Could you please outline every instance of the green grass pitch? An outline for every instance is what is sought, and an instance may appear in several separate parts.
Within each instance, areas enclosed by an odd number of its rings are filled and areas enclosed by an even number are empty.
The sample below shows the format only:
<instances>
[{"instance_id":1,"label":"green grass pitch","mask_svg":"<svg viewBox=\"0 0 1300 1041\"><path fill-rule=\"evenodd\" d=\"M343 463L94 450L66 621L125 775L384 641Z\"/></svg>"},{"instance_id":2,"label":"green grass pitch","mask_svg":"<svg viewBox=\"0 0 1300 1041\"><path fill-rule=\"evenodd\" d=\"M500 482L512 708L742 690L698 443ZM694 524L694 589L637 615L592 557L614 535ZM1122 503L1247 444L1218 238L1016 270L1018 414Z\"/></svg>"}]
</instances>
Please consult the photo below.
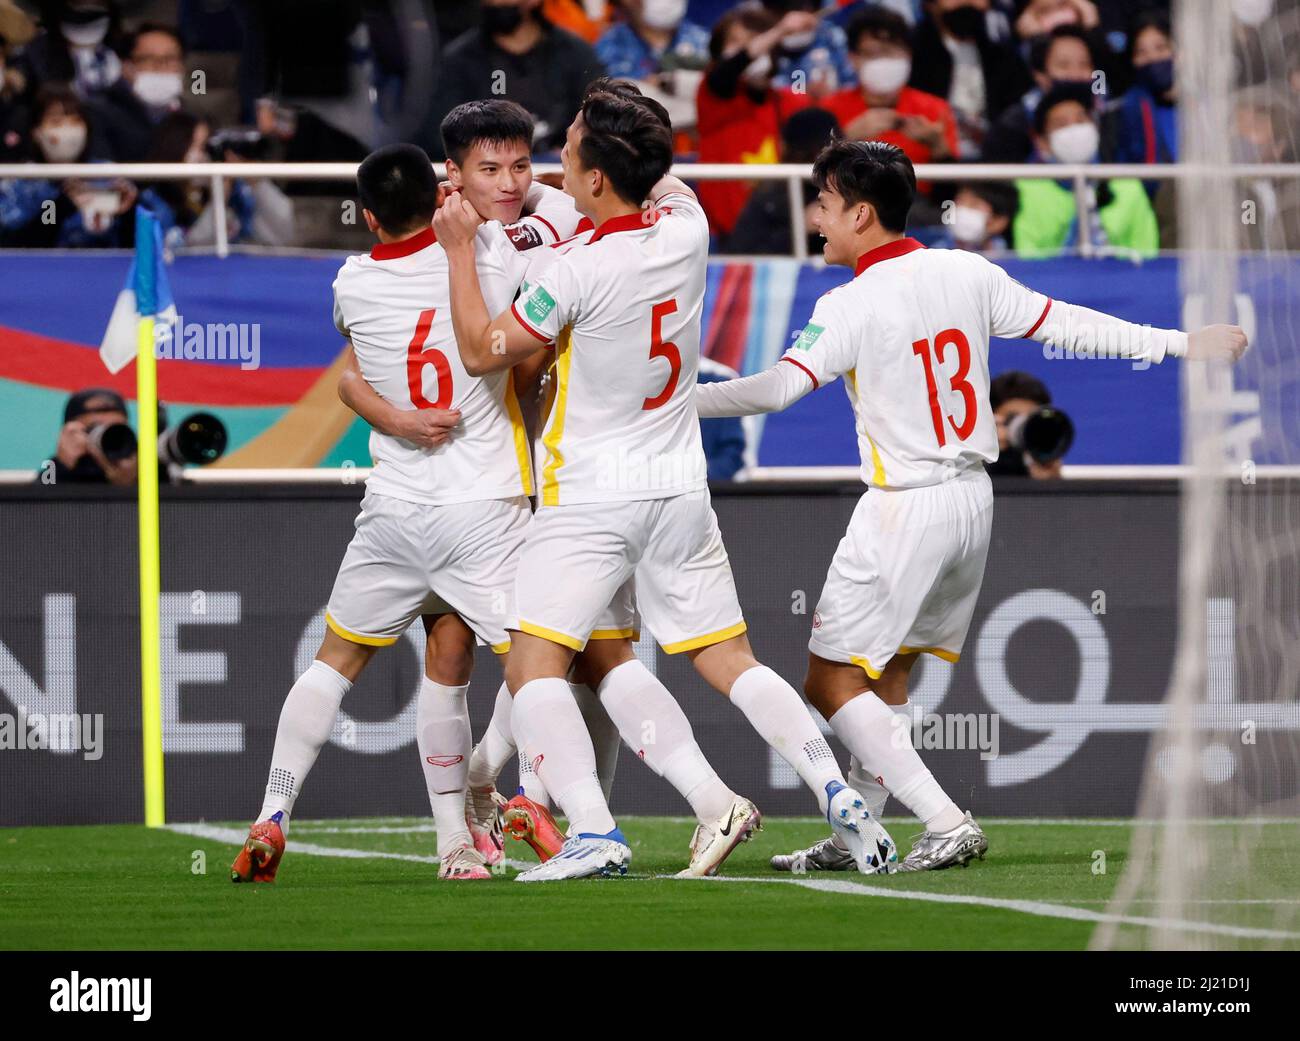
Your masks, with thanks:
<instances>
[{"instance_id":1,"label":"green grass pitch","mask_svg":"<svg viewBox=\"0 0 1300 1041\"><path fill-rule=\"evenodd\" d=\"M627 818L620 822L634 847L629 876L532 886L513 883L514 869L487 883L439 883L433 862L434 838L426 820L295 821L279 878L275 885L232 885L228 870L244 825L180 825L189 832L129 826L0 828L0 947L12 949L243 949L249 946L292 949L1083 949L1124 866L1133 828L1125 822L989 822L990 857L965 869L870 878L851 873L780 874L769 870L768 857L805 845L826 833L816 821L776 819L728 860L722 881L677 880L667 876L684 866L693 825L680 819ZM1287 864L1296 862L1296 828L1281 828L1276 849L1261 849L1251 895L1290 892ZM1233 904L1230 895L1206 907L1203 918L1268 928L1277 925L1276 908L1268 903ZM886 821L905 852L914 822ZM514 862L533 862L527 846L507 840L507 856ZM1093 870L1103 852L1105 873ZM1152 905L1134 914L1159 913Z\"/></svg>"}]
</instances>

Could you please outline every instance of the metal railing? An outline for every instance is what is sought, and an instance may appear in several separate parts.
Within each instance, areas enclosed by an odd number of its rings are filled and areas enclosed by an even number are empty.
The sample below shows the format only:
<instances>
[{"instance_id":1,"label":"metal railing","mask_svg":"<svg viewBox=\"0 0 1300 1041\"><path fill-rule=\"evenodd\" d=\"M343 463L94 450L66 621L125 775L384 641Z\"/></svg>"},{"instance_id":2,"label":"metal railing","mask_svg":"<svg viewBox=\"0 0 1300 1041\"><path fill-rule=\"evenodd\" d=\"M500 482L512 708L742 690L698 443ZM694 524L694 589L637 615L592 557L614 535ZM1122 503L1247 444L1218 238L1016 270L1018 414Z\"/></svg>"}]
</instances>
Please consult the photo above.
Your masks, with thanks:
<instances>
[{"instance_id":1,"label":"metal railing","mask_svg":"<svg viewBox=\"0 0 1300 1041\"><path fill-rule=\"evenodd\" d=\"M140 181L208 179L213 199L224 199L226 179L269 179L285 181L354 182L357 164L353 163L148 163L0 164L0 178L54 180L115 177ZM1089 183L1120 177L1158 181L1204 177L1208 170L1200 164L922 164L914 167L918 180L935 182L1010 181L1021 179L1071 181L1080 227L1088 220ZM808 260L802 184L811 177L811 166L803 164L677 164L672 173L689 181L785 181L788 185L793 255L798 260ZM1300 179L1300 164L1223 164L1213 168L1221 176L1227 169L1235 179ZM222 258L230 254L229 231L225 206L214 207L215 254ZM536 176L561 173L559 163L535 163L533 168ZM1097 252L1086 236L1080 242L1080 255L1091 258ZM446 175L442 164L433 164L440 177Z\"/></svg>"}]
</instances>

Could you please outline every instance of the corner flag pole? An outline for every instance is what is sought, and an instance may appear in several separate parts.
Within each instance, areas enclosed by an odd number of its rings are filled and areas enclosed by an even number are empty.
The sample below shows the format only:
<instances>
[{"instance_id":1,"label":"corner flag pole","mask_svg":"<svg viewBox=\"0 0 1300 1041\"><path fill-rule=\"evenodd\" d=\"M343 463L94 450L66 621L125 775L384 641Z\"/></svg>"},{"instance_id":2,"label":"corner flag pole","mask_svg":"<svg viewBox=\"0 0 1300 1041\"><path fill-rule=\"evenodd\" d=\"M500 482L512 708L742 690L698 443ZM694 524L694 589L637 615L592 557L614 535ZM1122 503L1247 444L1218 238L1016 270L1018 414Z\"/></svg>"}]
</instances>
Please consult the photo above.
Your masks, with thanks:
<instances>
[{"instance_id":1,"label":"corner flag pole","mask_svg":"<svg viewBox=\"0 0 1300 1041\"><path fill-rule=\"evenodd\" d=\"M157 303L156 275L159 263L154 218L138 207L136 214L136 289L138 321L136 362L139 441L138 468L138 519L143 770L145 825L158 828L165 823L164 776L161 701L159 486L158 481L158 399L154 332Z\"/></svg>"}]
</instances>

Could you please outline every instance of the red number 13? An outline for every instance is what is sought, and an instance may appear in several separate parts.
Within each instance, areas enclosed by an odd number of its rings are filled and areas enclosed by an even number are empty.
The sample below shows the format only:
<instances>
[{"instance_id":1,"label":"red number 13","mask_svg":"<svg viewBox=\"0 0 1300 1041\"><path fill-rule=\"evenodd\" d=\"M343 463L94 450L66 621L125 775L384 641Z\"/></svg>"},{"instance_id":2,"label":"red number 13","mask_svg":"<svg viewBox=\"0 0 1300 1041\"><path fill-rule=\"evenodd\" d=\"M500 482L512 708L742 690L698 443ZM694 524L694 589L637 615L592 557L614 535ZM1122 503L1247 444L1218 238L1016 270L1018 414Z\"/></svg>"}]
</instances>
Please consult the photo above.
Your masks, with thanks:
<instances>
[{"instance_id":1,"label":"red number 13","mask_svg":"<svg viewBox=\"0 0 1300 1041\"><path fill-rule=\"evenodd\" d=\"M973 432L977 417L977 401L974 388L967 378L970 364L970 347L965 335L958 329L948 329L937 335L934 341L934 355L939 365L943 365L946 346L953 345L958 349L958 368L950 379L950 389L961 393L964 403L964 414L960 425L950 413L947 418L958 440L963 441ZM921 358L924 368L931 418L938 445L942 448L946 443L944 419L938 398L938 391L930 355L930 343L922 338L912 343L914 354Z\"/></svg>"}]
</instances>

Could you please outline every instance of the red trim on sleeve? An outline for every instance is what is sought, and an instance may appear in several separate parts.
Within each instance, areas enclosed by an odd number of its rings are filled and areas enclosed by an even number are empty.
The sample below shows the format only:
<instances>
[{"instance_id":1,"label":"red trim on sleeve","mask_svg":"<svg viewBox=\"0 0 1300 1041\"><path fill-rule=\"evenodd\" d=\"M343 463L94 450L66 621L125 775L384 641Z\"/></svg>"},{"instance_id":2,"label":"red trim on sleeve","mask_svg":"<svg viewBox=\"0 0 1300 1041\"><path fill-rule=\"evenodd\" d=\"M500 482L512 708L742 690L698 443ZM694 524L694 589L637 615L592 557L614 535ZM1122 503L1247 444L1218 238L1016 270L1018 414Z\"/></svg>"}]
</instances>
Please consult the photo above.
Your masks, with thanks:
<instances>
[{"instance_id":1,"label":"red trim on sleeve","mask_svg":"<svg viewBox=\"0 0 1300 1041\"><path fill-rule=\"evenodd\" d=\"M812 382L814 390L819 389L819 382L813 373L804 365L791 357L784 356L779 360L788 362L794 365L805 373Z\"/></svg>"},{"instance_id":2,"label":"red trim on sleeve","mask_svg":"<svg viewBox=\"0 0 1300 1041\"><path fill-rule=\"evenodd\" d=\"M1041 327L1048 314L1053 302L1049 297L1043 310L1038 319L1028 331L1024 334L1023 338L1029 338Z\"/></svg>"},{"instance_id":3,"label":"red trim on sleeve","mask_svg":"<svg viewBox=\"0 0 1300 1041\"><path fill-rule=\"evenodd\" d=\"M548 347L552 345L553 341L538 331L528 322L523 317L517 309L513 302L510 309L512 314L522 327Z\"/></svg>"},{"instance_id":4,"label":"red trim on sleeve","mask_svg":"<svg viewBox=\"0 0 1300 1041\"><path fill-rule=\"evenodd\" d=\"M545 225L550 231L558 242L561 238L553 225L547 220L539 214L534 213L531 216Z\"/></svg>"}]
</instances>

